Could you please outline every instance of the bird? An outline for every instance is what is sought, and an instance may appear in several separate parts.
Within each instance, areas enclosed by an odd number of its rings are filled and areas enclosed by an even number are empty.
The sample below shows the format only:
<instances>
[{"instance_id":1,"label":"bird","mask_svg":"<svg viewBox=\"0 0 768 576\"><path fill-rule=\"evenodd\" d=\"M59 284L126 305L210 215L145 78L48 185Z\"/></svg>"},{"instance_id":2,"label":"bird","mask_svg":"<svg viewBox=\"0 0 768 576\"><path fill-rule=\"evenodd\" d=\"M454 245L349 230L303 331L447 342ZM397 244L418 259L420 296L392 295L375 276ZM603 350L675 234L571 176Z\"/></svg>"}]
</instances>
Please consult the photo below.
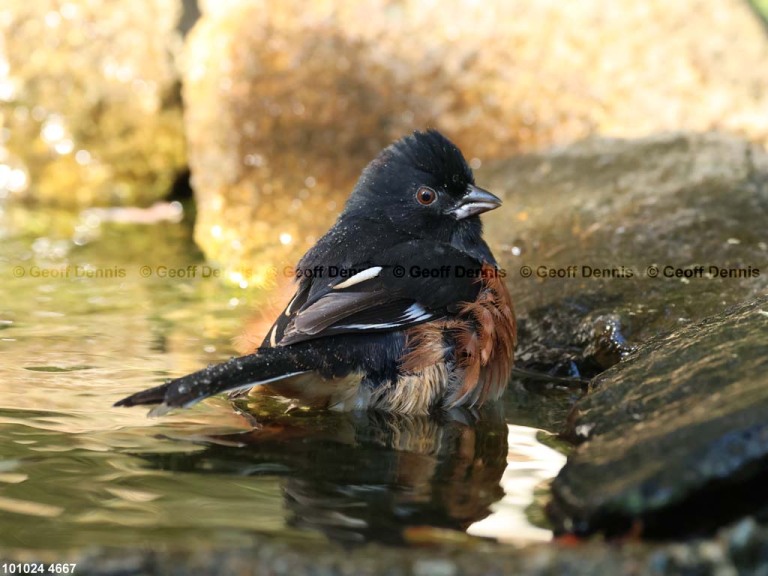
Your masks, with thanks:
<instances>
[{"instance_id":1,"label":"bird","mask_svg":"<svg viewBox=\"0 0 768 576\"><path fill-rule=\"evenodd\" d=\"M504 279L506 275L483 238L480 215L502 205L497 196L475 184L474 173L457 146L434 128L409 134L382 150L364 169L336 222L299 261L295 269L295 293L255 351L118 400L115 406L155 405L149 415L158 416L177 408L187 408L208 397L226 392L233 395L256 391L288 399L293 406L340 411L373 410L404 414L428 414L456 408L474 409L498 400L505 390L512 370L517 333L513 304Z\"/></svg>"}]
</instances>

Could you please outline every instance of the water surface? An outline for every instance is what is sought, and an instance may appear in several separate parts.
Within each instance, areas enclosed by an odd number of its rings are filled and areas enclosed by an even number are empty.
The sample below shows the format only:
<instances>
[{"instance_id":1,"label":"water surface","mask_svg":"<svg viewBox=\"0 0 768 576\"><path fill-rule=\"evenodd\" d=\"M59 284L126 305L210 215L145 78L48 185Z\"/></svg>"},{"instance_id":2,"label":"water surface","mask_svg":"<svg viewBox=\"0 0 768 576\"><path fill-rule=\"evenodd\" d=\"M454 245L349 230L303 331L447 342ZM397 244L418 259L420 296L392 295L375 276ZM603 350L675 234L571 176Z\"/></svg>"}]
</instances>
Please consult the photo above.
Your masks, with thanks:
<instances>
[{"instance_id":1,"label":"water surface","mask_svg":"<svg viewBox=\"0 0 768 576\"><path fill-rule=\"evenodd\" d=\"M518 543L551 538L534 496L563 464L563 456L540 442L550 436L539 429L554 421L549 401L562 407L564 401L518 391L509 394L505 407L476 414L460 411L436 418L400 417L371 414L284 413L284 406L275 402L244 401L235 406L222 399L212 399L187 411L149 420L142 409L114 409L112 403L130 393L235 355L232 340L255 310L271 306L275 288L230 288L215 278L201 278L203 262L184 224L125 225L89 223L92 229L81 239L56 232L55 216L39 215L40 222L21 231L5 215L0 221L0 439L0 547L8 549L60 549L86 546L243 543L254 533L293 539L328 539L348 543L373 541L396 545L417 545L453 534L464 538L485 537ZM182 271L197 266L195 277L158 278L160 267Z\"/></svg>"}]
</instances>

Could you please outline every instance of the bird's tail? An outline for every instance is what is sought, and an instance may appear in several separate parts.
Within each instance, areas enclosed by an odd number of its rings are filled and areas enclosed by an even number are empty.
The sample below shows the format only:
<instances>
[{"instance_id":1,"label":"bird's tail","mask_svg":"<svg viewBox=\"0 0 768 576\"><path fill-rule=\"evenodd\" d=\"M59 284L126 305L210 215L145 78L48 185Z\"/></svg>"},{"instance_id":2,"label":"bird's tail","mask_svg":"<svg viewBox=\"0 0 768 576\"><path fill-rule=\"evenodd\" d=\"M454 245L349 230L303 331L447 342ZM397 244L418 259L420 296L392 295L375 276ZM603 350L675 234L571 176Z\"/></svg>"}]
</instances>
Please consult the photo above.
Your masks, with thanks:
<instances>
[{"instance_id":1,"label":"bird's tail","mask_svg":"<svg viewBox=\"0 0 768 576\"><path fill-rule=\"evenodd\" d=\"M263 348L252 354L230 360L224 363L210 366L197 372L168 382L159 386L136 393L117 402L114 406L159 405L150 412L151 415L161 415L175 408L186 408L206 398L223 392L240 390L285 379L308 371L290 348Z\"/></svg>"}]
</instances>

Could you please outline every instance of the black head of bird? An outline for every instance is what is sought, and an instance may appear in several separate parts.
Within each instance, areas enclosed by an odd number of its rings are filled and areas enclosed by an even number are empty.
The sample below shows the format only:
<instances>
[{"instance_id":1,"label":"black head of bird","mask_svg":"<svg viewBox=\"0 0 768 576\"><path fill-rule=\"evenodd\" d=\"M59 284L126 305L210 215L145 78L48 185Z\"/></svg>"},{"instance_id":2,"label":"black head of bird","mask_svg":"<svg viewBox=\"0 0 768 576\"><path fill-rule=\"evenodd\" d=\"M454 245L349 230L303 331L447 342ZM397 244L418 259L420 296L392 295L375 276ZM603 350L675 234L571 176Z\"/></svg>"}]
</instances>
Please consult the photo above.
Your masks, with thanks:
<instances>
[{"instance_id":1,"label":"black head of bird","mask_svg":"<svg viewBox=\"0 0 768 576\"><path fill-rule=\"evenodd\" d=\"M396 229L410 234L449 243L454 236L480 236L481 230L480 214L500 206L502 201L494 195L476 186L473 173L460 150L447 138L435 130L417 132L396 142L382 151L364 170L345 208L342 218L381 219Z\"/></svg>"}]
</instances>

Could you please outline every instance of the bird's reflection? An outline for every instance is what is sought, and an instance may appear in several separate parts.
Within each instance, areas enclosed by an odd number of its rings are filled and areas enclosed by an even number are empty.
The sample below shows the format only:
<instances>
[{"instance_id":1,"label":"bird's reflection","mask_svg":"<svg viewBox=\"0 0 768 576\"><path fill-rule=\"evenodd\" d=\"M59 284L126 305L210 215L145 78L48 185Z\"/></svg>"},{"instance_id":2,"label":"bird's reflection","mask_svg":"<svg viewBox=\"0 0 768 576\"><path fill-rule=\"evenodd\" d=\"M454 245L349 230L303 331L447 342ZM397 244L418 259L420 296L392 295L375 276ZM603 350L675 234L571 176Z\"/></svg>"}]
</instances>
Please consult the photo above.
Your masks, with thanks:
<instances>
[{"instance_id":1,"label":"bird's reflection","mask_svg":"<svg viewBox=\"0 0 768 576\"><path fill-rule=\"evenodd\" d=\"M408 416L368 412L347 414L317 413L269 415L259 414L257 427L247 432L204 438L205 449L199 452L141 455L155 467L178 471L279 476L281 481L290 526L321 531L329 538L347 543L374 541L392 544L404 544L410 528L430 527L462 531L489 515L491 505L504 495L500 482L507 460L507 430L501 408L488 408L480 413L458 410L436 416Z\"/></svg>"}]
</instances>

